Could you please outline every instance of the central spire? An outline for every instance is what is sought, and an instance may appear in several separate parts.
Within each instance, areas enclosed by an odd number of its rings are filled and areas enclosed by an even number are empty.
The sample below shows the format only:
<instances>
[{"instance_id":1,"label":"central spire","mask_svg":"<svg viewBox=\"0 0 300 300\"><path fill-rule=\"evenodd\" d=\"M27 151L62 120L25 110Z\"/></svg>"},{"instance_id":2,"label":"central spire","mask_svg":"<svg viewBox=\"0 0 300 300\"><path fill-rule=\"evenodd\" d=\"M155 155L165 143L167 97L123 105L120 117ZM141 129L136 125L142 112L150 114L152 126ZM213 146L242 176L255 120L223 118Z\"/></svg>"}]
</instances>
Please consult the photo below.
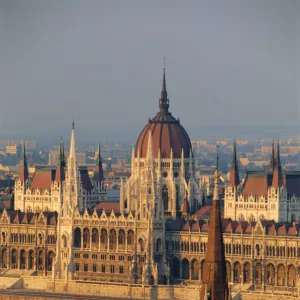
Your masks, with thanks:
<instances>
[{"instance_id":1,"label":"central spire","mask_svg":"<svg viewBox=\"0 0 300 300\"><path fill-rule=\"evenodd\" d=\"M161 95L159 102L159 104L160 112L164 113L168 112L169 106L169 100L167 94L166 83L165 68L164 66L163 73L163 81Z\"/></svg>"}]
</instances>

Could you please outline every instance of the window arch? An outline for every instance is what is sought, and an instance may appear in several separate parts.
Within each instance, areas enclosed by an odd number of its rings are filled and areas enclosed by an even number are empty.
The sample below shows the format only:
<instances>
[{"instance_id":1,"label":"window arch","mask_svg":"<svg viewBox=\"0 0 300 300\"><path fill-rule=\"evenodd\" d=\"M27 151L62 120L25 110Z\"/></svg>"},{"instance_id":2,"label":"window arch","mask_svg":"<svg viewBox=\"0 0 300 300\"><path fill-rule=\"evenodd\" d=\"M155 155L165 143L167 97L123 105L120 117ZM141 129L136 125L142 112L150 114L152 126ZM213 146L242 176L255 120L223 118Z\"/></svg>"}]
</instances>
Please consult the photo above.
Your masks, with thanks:
<instances>
[{"instance_id":1,"label":"window arch","mask_svg":"<svg viewBox=\"0 0 300 300\"><path fill-rule=\"evenodd\" d=\"M169 199L168 194L168 189L166 185L164 185L162 191L162 198L165 212L166 211L169 209L168 206Z\"/></svg>"}]
</instances>

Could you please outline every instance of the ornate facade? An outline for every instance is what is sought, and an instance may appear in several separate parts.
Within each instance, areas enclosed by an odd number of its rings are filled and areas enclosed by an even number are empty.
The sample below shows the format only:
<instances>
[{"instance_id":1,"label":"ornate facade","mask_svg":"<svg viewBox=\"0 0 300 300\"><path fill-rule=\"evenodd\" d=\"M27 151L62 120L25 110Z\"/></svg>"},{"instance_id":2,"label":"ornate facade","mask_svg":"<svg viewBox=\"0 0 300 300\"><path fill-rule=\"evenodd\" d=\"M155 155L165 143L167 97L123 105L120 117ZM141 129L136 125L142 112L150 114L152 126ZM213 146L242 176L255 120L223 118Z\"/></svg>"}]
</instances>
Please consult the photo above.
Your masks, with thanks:
<instances>
[{"instance_id":1,"label":"ornate facade","mask_svg":"<svg viewBox=\"0 0 300 300\"><path fill-rule=\"evenodd\" d=\"M23 212L32 212L53 211L60 212L64 199L66 184L66 166L63 143L60 141L59 150L60 148L59 162L56 168L46 167L38 168L30 179L28 175L27 161L25 151L25 146L23 146L23 152L20 167L19 177L15 184L14 196L15 200L14 208ZM102 166L100 151L100 147L99 145L98 155L94 178L89 177L87 169L83 167L77 168L79 186L78 187L78 193L81 199L80 202L84 207L91 208L96 206L101 201L106 201L106 189L104 184L104 180ZM70 141L75 143L75 135ZM74 129L72 134L75 134Z\"/></svg>"},{"instance_id":2,"label":"ornate facade","mask_svg":"<svg viewBox=\"0 0 300 300\"><path fill-rule=\"evenodd\" d=\"M55 282L67 284L71 282L82 283L109 282L127 284L166 285L170 283L175 286L194 285L202 298L208 293L219 299L229 299L227 282L237 288L250 287L261 290L268 289L298 292L300 258L299 223L281 223L259 219L248 221L235 219L236 210L230 217L221 220L220 202L218 196L219 171L215 177L215 188L210 225L200 214L204 194L195 175L195 167L189 138L182 126L170 113L164 73L163 87L159 103L160 111L143 130L132 153L132 175L125 185L122 180L120 191L120 203L104 201L101 197L105 195L100 150L94 179L89 178L87 171L77 166L75 151L75 131L73 126L68 160L65 162L62 145L59 165L53 170L37 170L32 179L28 177L25 148L20 168L20 176L15 189L15 210L4 210L0 212L0 270L6 274L12 270L31 270L33 274L47 276L55 287ZM242 185L239 181L235 151L231 179L226 191L225 206L231 201L235 204L237 197L230 200L233 192L240 197L241 190L246 190L248 177ZM288 177L273 175L273 181L280 183L272 191L282 194L284 189L289 190ZM215 293L217 281L223 294ZM230 213L227 206L224 213Z\"/></svg>"},{"instance_id":3,"label":"ornate facade","mask_svg":"<svg viewBox=\"0 0 300 300\"><path fill-rule=\"evenodd\" d=\"M233 159L230 174L230 180L225 190L224 209L224 217L242 221L273 220L277 222L289 222L300 221L300 172L292 172L284 173L282 169L280 160L279 141L275 147L273 142L273 149L268 172L248 171L243 182L240 182L238 171L238 166L236 154L236 143L234 146Z\"/></svg>"}]
</instances>

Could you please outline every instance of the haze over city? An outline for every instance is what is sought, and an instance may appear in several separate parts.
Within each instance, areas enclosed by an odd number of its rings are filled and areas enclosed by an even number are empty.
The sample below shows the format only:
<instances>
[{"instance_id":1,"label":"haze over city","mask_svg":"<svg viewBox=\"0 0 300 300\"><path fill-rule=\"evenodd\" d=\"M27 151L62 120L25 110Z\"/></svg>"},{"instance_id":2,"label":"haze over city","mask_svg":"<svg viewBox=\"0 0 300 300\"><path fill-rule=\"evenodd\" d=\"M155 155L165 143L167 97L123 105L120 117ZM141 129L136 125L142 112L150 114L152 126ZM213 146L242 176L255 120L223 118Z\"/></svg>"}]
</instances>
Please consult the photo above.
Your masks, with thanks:
<instances>
[{"instance_id":1,"label":"haze over city","mask_svg":"<svg viewBox=\"0 0 300 300\"><path fill-rule=\"evenodd\" d=\"M294 126L299 124L299 38L299 1L191 1L187 3L179 1L146 2L136 1L0 1L0 32L1 40L0 99L1 103L0 122L0 137L54 139L69 136L72 119L76 122L78 137L83 136L92 140L113 139L117 140L136 139L142 126L157 112L162 78L163 58L166 57L167 88L170 101L170 109L194 138L204 128L246 128L251 125L257 127L265 126L266 135L273 127L275 132L283 126Z\"/></svg>"}]
</instances>

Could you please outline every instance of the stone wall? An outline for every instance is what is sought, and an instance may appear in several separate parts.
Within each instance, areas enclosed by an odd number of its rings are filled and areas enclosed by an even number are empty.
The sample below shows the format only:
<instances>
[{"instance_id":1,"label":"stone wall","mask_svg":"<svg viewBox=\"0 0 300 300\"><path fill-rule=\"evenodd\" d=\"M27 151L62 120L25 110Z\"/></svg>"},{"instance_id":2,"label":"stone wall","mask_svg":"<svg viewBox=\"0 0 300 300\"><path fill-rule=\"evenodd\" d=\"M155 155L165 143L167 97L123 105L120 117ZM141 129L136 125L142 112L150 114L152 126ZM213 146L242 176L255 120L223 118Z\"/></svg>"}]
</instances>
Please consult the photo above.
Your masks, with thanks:
<instances>
[{"instance_id":1,"label":"stone wall","mask_svg":"<svg viewBox=\"0 0 300 300\"><path fill-rule=\"evenodd\" d=\"M47 278L31 277L24 277L20 279L18 289L22 288L26 290L34 292L43 292L55 294L56 293L107 297L118 297L132 299L150 299L165 300L170 299L195 300L199 300L199 285L177 286L159 286L137 285L138 284L131 285L116 283L99 282L95 283L91 282L70 281L67 283L63 280L56 280L53 282Z\"/></svg>"}]
</instances>

